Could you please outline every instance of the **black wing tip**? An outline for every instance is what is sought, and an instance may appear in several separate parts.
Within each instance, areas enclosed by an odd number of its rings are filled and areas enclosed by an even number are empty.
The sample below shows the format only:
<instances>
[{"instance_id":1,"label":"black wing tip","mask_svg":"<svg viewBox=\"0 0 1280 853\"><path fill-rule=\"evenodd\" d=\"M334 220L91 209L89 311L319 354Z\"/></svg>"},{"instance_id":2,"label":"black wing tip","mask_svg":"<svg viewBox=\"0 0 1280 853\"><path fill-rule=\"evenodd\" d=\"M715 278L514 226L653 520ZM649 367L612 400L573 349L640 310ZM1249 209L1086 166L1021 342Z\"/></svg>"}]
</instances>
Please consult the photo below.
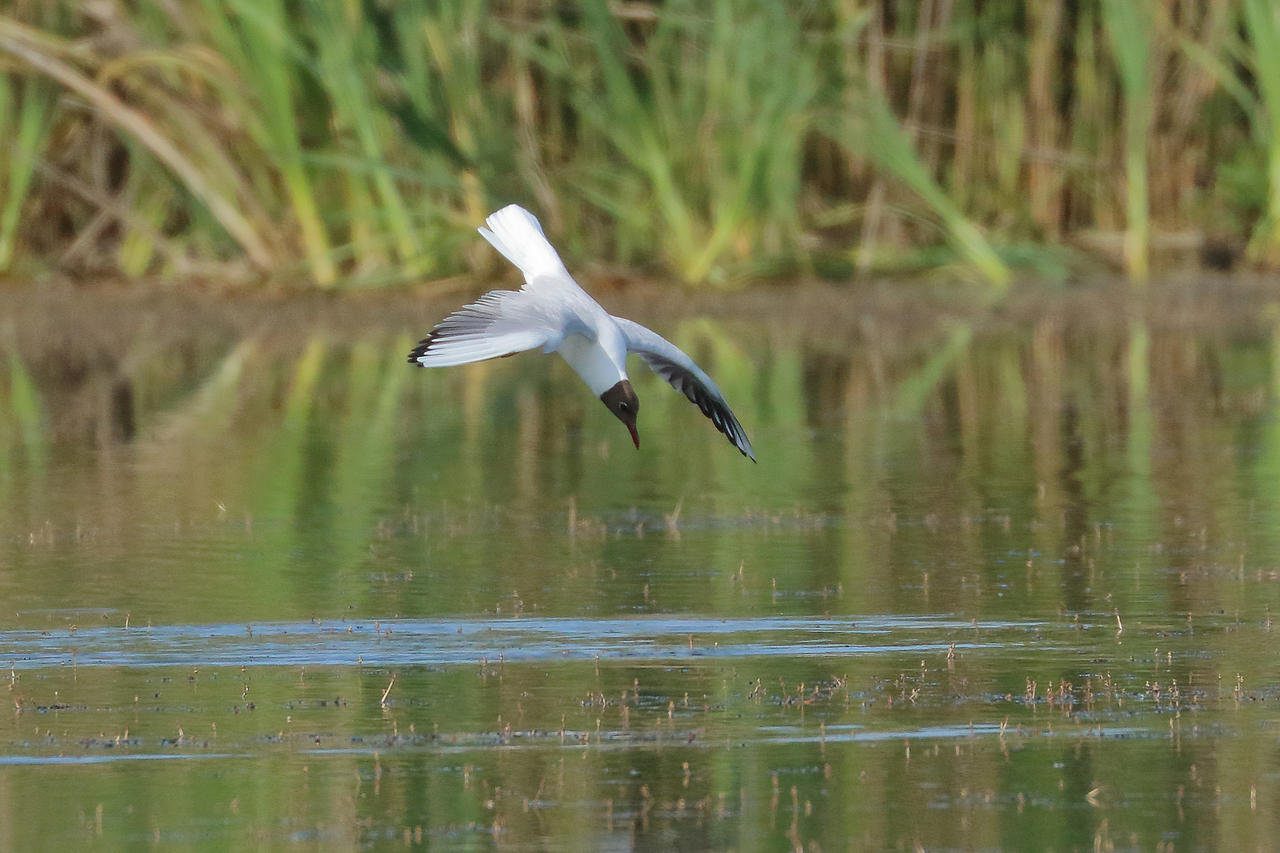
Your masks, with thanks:
<instances>
[{"instance_id":1,"label":"black wing tip","mask_svg":"<svg viewBox=\"0 0 1280 853\"><path fill-rule=\"evenodd\" d=\"M724 432L730 443L745 457L754 463L758 464L753 448L750 447L749 441L747 441L744 433L742 437L742 443L733 435L727 432Z\"/></svg>"},{"instance_id":2,"label":"black wing tip","mask_svg":"<svg viewBox=\"0 0 1280 853\"><path fill-rule=\"evenodd\" d=\"M712 398L704 392L692 399L701 411L739 452L754 463L758 463L745 432L727 403Z\"/></svg>"},{"instance_id":3,"label":"black wing tip","mask_svg":"<svg viewBox=\"0 0 1280 853\"><path fill-rule=\"evenodd\" d=\"M424 367L418 359L422 356L427 354L436 340L437 335L433 332L417 344L409 353L407 359L408 363L420 367Z\"/></svg>"}]
</instances>

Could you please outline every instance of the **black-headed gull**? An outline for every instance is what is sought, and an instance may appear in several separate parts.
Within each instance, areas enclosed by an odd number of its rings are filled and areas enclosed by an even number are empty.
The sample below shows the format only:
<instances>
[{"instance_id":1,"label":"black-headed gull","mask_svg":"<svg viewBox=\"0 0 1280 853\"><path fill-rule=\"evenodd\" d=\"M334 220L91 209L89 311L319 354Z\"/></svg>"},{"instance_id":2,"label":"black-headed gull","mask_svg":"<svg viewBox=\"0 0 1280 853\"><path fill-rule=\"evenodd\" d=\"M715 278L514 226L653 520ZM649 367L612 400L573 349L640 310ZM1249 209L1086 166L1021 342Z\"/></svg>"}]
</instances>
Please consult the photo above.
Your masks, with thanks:
<instances>
[{"instance_id":1,"label":"black-headed gull","mask_svg":"<svg viewBox=\"0 0 1280 853\"><path fill-rule=\"evenodd\" d=\"M516 205L509 205L489 216L479 233L523 273L526 283L519 291L493 290L443 319L408 355L409 363L426 367L453 366L505 356L532 349L559 353L607 407L628 428L636 448L640 448L636 424L639 402L626 373L626 355L636 352L650 368L695 404L742 454L755 461L755 456L747 435L713 380L683 351L641 324L609 314L573 280L533 214Z\"/></svg>"}]
</instances>

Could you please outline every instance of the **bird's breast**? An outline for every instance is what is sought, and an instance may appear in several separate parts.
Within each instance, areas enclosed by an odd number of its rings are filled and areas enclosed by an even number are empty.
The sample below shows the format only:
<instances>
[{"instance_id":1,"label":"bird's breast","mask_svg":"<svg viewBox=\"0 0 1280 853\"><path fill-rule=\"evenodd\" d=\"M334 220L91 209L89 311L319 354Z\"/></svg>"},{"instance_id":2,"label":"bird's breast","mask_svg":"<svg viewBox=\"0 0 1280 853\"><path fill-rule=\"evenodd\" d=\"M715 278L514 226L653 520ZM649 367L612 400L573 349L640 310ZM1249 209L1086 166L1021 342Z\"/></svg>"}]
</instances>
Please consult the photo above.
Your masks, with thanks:
<instances>
[{"instance_id":1,"label":"bird's breast","mask_svg":"<svg viewBox=\"0 0 1280 853\"><path fill-rule=\"evenodd\" d=\"M595 395L599 396L622 380L627 378L625 370L625 350L620 354L611 354L599 338L592 340L580 334L570 334L565 336L557 351L577 374L581 377Z\"/></svg>"}]
</instances>

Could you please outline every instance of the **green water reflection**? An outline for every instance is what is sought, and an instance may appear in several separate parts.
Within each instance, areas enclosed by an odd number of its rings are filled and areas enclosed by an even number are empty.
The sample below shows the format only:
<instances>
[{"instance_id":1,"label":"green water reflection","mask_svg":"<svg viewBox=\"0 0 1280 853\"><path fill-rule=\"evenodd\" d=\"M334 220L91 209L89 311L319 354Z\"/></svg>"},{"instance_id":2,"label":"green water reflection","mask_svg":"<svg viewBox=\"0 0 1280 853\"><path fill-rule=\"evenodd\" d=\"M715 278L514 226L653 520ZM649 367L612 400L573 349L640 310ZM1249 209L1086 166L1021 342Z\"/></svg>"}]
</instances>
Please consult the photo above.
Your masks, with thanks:
<instances>
[{"instance_id":1,"label":"green water reflection","mask_svg":"<svg viewBox=\"0 0 1280 853\"><path fill-rule=\"evenodd\" d=\"M746 462L680 397L637 366L642 450L561 364L531 355L448 372L410 370L402 358L420 330L395 311L344 328L341 304L318 309L323 322L274 320L174 322L174 309L133 309L116 343L84 343L75 335L20 321L0 339L0 662L14 710L0 718L0 846L323 846L574 849L1267 849L1276 835L1280 764L1274 725L1279 670L1272 616L1280 607L1280 331L1265 288L1221 284L1198 291L1175 287L1139 306L1109 288L1036 297L994 316L911 311L892 299L829 312L822 296L757 297L751 312L658 324L713 373L753 438L760 464Z\"/></svg>"}]
</instances>

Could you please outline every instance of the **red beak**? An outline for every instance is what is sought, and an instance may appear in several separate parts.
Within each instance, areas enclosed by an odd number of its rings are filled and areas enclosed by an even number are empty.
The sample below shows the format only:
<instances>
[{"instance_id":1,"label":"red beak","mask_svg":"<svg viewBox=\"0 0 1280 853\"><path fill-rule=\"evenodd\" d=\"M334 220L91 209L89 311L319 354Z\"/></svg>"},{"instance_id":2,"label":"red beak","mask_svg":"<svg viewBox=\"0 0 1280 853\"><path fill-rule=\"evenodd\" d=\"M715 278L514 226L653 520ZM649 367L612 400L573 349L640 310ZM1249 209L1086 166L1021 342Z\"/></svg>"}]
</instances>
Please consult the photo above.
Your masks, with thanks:
<instances>
[{"instance_id":1,"label":"red beak","mask_svg":"<svg viewBox=\"0 0 1280 853\"><path fill-rule=\"evenodd\" d=\"M636 449L639 449L640 443L637 430L634 424L627 424Z\"/></svg>"}]
</instances>

